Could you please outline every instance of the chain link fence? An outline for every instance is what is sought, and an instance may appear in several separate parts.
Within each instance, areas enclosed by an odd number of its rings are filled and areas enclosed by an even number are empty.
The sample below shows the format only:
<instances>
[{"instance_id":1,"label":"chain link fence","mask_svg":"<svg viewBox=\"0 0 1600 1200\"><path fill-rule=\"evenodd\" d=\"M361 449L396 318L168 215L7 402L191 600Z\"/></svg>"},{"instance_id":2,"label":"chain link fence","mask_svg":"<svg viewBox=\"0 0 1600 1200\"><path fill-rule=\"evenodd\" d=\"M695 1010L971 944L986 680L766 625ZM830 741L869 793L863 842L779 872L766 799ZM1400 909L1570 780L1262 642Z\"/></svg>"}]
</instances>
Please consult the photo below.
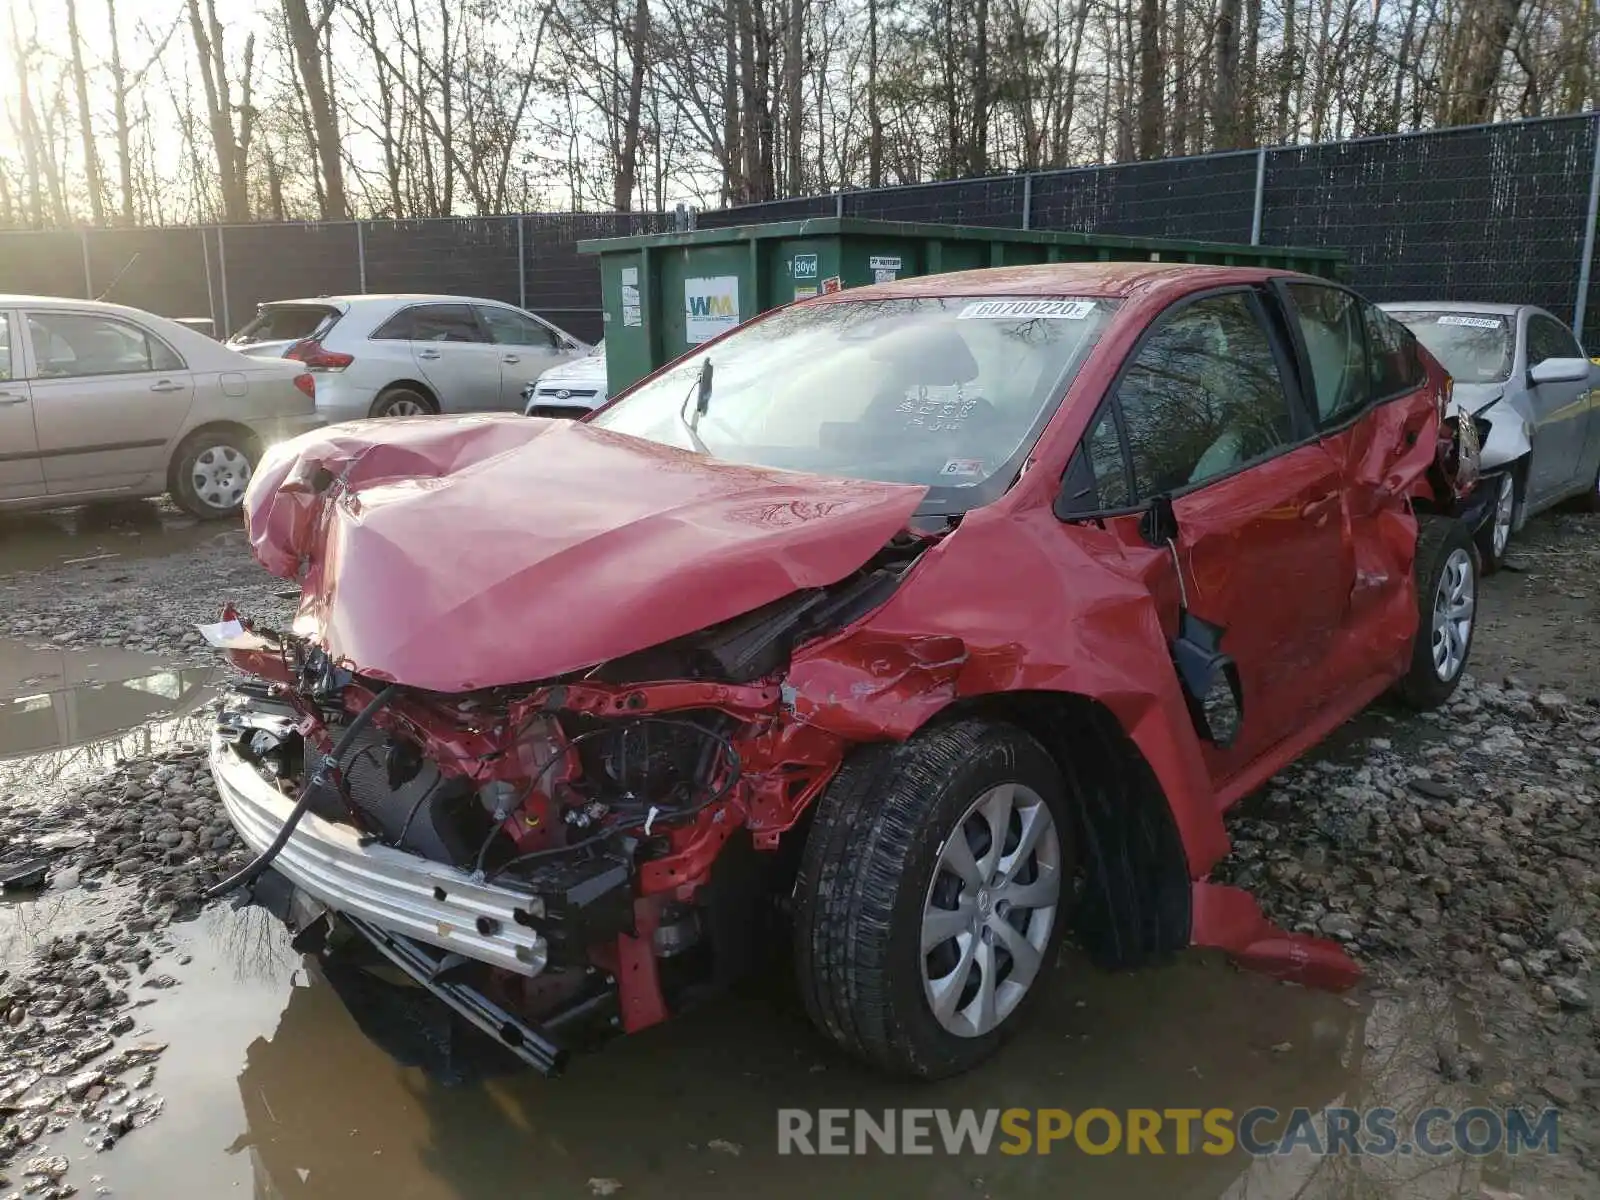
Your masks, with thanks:
<instances>
[{"instance_id":1,"label":"chain link fence","mask_svg":"<svg viewBox=\"0 0 1600 1200\"><path fill-rule=\"evenodd\" d=\"M310 296L382 292L418 292L474 295L514 303L538 313L580 338L595 340L603 334L598 262L576 251L578 240L660 232L674 227L672 214L546 213L504 217L255 224L199 227L0 232L0 293L100 298L173 317L207 317L223 337L249 320L261 302Z\"/></svg>"},{"instance_id":2,"label":"chain link fence","mask_svg":"<svg viewBox=\"0 0 1600 1200\"><path fill-rule=\"evenodd\" d=\"M1581 115L1291 147L868 190L854 190L701 213L697 223L709 228L814 216L859 217L1261 244L1338 248L1350 255L1352 284L1377 301L1431 298L1536 303L1582 330L1586 348L1600 354L1600 266L1597 262L1596 210L1600 200L1600 112Z\"/></svg>"}]
</instances>

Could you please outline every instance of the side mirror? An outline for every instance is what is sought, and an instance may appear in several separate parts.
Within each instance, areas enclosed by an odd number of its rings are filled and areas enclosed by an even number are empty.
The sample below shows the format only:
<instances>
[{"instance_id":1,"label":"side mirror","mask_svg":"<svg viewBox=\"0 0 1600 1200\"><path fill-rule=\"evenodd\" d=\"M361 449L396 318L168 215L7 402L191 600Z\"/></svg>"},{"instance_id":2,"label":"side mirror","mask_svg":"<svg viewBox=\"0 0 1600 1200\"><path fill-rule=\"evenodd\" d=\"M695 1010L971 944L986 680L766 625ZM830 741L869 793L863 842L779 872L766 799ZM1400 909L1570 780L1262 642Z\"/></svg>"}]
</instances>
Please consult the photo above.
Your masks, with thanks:
<instances>
[{"instance_id":1,"label":"side mirror","mask_svg":"<svg viewBox=\"0 0 1600 1200\"><path fill-rule=\"evenodd\" d=\"M1164 493L1153 497L1146 511L1141 518L1139 526L1141 537L1152 546L1164 546L1178 538L1179 526L1171 496Z\"/></svg>"},{"instance_id":2,"label":"side mirror","mask_svg":"<svg viewBox=\"0 0 1600 1200\"><path fill-rule=\"evenodd\" d=\"M1242 687L1236 662L1219 649L1222 630L1184 610L1180 616L1178 636L1170 640L1170 649L1191 716L1199 735L1220 748L1232 745L1243 722L1244 710Z\"/></svg>"},{"instance_id":3,"label":"side mirror","mask_svg":"<svg viewBox=\"0 0 1600 1200\"><path fill-rule=\"evenodd\" d=\"M1577 357L1547 358L1529 370L1529 379L1535 385L1554 383L1583 382L1589 380L1591 368L1589 360Z\"/></svg>"}]
</instances>

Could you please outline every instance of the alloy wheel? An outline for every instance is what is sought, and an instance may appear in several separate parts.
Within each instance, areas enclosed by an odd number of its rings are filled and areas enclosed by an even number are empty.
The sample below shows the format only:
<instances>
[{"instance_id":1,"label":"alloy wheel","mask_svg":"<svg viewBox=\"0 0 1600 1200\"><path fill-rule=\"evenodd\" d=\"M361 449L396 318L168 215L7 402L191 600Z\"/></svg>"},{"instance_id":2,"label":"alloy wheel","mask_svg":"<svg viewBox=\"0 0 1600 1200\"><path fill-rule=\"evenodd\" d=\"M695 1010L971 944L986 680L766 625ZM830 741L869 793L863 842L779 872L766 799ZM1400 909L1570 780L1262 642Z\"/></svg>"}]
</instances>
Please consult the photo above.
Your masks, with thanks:
<instances>
[{"instance_id":1,"label":"alloy wheel","mask_svg":"<svg viewBox=\"0 0 1600 1200\"><path fill-rule=\"evenodd\" d=\"M985 790L967 810L943 842L924 903L920 945L924 993L934 1017L946 1031L962 1037L980 1037L994 1030L1018 1007L1038 976L1059 905L1062 881L1062 843L1049 807L1040 795L1024 785L1007 783Z\"/></svg>"},{"instance_id":2,"label":"alloy wheel","mask_svg":"<svg viewBox=\"0 0 1600 1200\"><path fill-rule=\"evenodd\" d=\"M1464 548L1457 548L1446 560L1434 598L1432 624L1432 657L1435 671L1441 681L1452 681L1463 667L1470 639L1475 609L1475 582L1470 553Z\"/></svg>"},{"instance_id":3,"label":"alloy wheel","mask_svg":"<svg viewBox=\"0 0 1600 1200\"><path fill-rule=\"evenodd\" d=\"M1497 497L1492 532L1492 543L1494 556L1497 561L1504 554L1510 538L1515 510L1516 491L1514 477L1508 473L1501 476Z\"/></svg>"}]
</instances>

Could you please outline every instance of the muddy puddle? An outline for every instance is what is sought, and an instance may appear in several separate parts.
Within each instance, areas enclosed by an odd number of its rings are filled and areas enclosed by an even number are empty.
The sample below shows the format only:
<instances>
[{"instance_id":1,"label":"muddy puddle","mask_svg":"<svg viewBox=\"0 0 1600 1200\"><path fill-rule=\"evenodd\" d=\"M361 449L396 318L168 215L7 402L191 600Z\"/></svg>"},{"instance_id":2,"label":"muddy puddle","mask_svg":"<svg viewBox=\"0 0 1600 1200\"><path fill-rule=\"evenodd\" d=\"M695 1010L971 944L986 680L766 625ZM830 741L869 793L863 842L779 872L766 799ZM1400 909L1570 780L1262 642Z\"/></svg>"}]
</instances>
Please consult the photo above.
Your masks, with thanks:
<instances>
[{"instance_id":1,"label":"muddy puddle","mask_svg":"<svg viewBox=\"0 0 1600 1200\"><path fill-rule=\"evenodd\" d=\"M80 507L44 513L0 513L0 572L18 572L122 560L136 560L175 553L196 547L230 531L237 535L237 526L201 522L157 501L130 501Z\"/></svg>"},{"instance_id":2,"label":"muddy puddle","mask_svg":"<svg viewBox=\"0 0 1600 1200\"><path fill-rule=\"evenodd\" d=\"M198 739L206 723L199 710L212 698L215 667L177 668L157 656L116 649L63 650L0 638L0 797L11 791L53 789L73 779L101 773L120 760L148 754L172 744Z\"/></svg>"},{"instance_id":3,"label":"muddy puddle","mask_svg":"<svg viewBox=\"0 0 1600 1200\"><path fill-rule=\"evenodd\" d=\"M1214 1108L1392 1105L1410 1112L1436 1104L1462 1107L1486 1098L1438 1080L1435 1040L1476 1037L1471 1021L1445 997L1346 1001L1239 974L1216 959L1192 957L1140 974L1106 975L1070 960L1036 1026L982 1070L958 1080L923 1086L883 1082L826 1051L782 986L760 987L574 1063L566 1078L549 1082L508 1067L447 1065L430 1018L396 995L369 997L364 1032L327 979L300 964L275 928L256 914L217 911L170 934L191 964L172 970L182 983L141 1014L151 1037L170 1044L156 1082L167 1103L161 1120L73 1170L101 1175L118 1196L413 1197L423 1200L500 1195L545 1198L614 1194L629 1197L1223 1197L1228 1198L1573 1196L1530 1160L1313 1159L1304 1154L1255 1162L1245 1155L1087 1156L1068 1144L1048 1156L782 1157L776 1151L777 1108ZM52 1149L76 1158L68 1130Z\"/></svg>"}]
</instances>

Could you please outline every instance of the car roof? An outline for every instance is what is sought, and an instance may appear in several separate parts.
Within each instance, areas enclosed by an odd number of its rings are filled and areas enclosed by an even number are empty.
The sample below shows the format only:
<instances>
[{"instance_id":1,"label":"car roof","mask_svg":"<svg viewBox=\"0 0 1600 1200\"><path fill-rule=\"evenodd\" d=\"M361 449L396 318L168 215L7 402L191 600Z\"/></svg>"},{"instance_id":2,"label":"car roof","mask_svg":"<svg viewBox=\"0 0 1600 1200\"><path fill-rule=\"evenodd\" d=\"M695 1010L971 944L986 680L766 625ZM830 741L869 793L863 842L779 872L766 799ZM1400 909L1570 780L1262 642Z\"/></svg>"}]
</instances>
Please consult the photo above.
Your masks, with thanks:
<instances>
[{"instance_id":1,"label":"car roof","mask_svg":"<svg viewBox=\"0 0 1600 1200\"><path fill-rule=\"evenodd\" d=\"M138 315L153 315L142 309L110 302L71 297L21 294L0 294L0 307L71 307L85 310Z\"/></svg>"},{"instance_id":2,"label":"car roof","mask_svg":"<svg viewBox=\"0 0 1600 1200\"><path fill-rule=\"evenodd\" d=\"M1467 302L1437 300L1433 301L1416 301L1386 302L1378 306L1385 311L1434 311L1506 316L1514 316L1523 309L1535 307L1531 305L1501 303Z\"/></svg>"},{"instance_id":3,"label":"car roof","mask_svg":"<svg viewBox=\"0 0 1600 1200\"><path fill-rule=\"evenodd\" d=\"M1307 279L1324 284L1330 281L1277 269L1138 261L1043 264L971 270L913 277L888 283L855 288L819 297L809 303L844 302L875 299L970 296L1075 296L1122 299L1145 295L1182 294L1204 287L1261 282L1274 278Z\"/></svg>"},{"instance_id":4,"label":"car roof","mask_svg":"<svg viewBox=\"0 0 1600 1200\"><path fill-rule=\"evenodd\" d=\"M412 293L366 293L360 294L329 295L265 301L259 303L258 307L272 307L302 305L314 306L345 305L437 303L477 303L510 306L508 302L489 298L456 294Z\"/></svg>"}]
</instances>

